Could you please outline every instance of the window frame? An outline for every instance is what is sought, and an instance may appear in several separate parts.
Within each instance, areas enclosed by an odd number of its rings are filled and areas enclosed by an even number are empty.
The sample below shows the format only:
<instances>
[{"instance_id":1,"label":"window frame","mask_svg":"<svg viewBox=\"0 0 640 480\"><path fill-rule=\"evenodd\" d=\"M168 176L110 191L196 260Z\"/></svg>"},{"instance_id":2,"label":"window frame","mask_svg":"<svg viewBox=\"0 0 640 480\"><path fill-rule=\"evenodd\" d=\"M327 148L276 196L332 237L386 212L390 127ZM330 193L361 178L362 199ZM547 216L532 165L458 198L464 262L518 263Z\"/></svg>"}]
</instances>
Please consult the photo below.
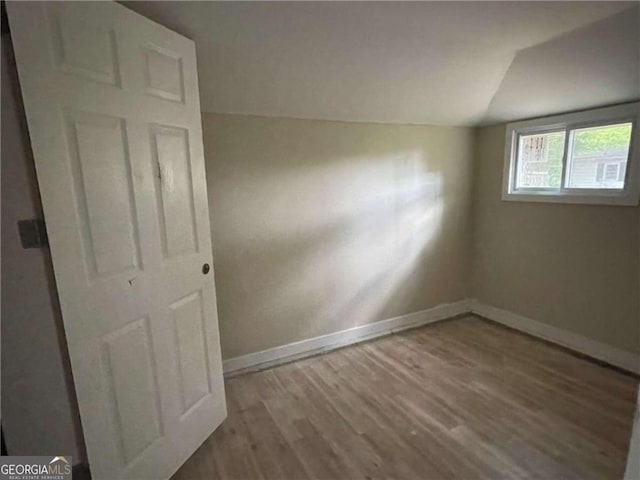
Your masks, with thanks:
<instances>
[{"instance_id":1,"label":"window frame","mask_svg":"<svg viewBox=\"0 0 640 480\"><path fill-rule=\"evenodd\" d=\"M506 126L502 200L507 201L588 204L635 206L639 204L640 190L640 143L638 139L640 126L640 101L626 104L574 113L564 114L511 123ZM566 186L571 166L569 160L572 136L572 131L584 128L612 125L619 123L632 123L631 136L623 189L571 188ZM517 156L521 135L527 135L557 132L565 131L565 138L562 165L561 183L559 188L543 187L516 188L516 181L520 167Z\"/></svg>"}]
</instances>

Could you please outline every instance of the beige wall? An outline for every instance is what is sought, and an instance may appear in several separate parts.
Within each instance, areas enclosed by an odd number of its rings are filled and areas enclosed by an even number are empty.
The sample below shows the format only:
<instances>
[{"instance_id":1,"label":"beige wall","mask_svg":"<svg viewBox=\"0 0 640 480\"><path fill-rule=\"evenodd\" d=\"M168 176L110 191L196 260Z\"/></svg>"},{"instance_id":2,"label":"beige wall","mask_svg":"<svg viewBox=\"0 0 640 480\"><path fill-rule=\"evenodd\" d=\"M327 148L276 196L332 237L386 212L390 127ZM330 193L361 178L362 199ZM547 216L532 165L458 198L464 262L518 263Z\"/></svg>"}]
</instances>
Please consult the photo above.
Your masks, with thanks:
<instances>
[{"instance_id":1,"label":"beige wall","mask_svg":"<svg viewBox=\"0 0 640 480\"><path fill-rule=\"evenodd\" d=\"M18 219L42 218L41 204L17 81L17 77L8 39L2 35L1 120L1 206L1 240L2 378L2 425L9 455L51 455L59 451L72 455L74 465L85 459L82 437L69 368L61 316L50 257L48 249L22 249L17 228Z\"/></svg>"},{"instance_id":2,"label":"beige wall","mask_svg":"<svg viewBox=\"0 0 640 480\"><path fill-rule=\"evenodd\" d=\"M503 202L501 198L505 125L480 128L476 131L474 185L473 294L480 301L629 351L640 352L639 285L639 263L640 243L638 223L638 208L629 207Z\"/></svg>"},{"instance_id":3,"label":"beige wall","mask_svg":"<svg viewBox=\"0 0 640 480\"><path fill-rule=\"evenodd\" d=\"M229 358L467 298L470 293L470 200L473 130L466 128L379 125L227 115L203 114L204 140L209 193L216 280L223 356Z\"/></svg>"}]
</instances>

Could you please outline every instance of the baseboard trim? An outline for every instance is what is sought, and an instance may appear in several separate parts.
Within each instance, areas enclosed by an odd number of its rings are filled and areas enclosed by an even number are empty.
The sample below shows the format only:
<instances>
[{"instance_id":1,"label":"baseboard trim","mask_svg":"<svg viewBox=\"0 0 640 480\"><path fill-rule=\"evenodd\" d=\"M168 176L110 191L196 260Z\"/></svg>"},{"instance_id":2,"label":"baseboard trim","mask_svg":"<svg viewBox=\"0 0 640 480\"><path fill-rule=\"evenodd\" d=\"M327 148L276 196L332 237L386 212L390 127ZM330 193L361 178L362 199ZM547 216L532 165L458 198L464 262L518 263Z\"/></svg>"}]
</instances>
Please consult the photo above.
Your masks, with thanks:
<instances>
[{"instance_id":1,"label":"baseboard trim","mask_svg":"<svg viewBox=\"0 0 640 480\"><path fill-rule=\"evenodd\" d=\"M471 312L471 301L466 299L454 303L444 304L425 310L365 325L284 345L253 353L228 359L223 361L223 369L225 377L230 377L251 371L256 371L317 354L404 330L447 319Z\"/></svg>"},{"instance_id":2,"label":"baseboard trim","mask_svg":"<svg viewBox=\"0 0 640 480\"><path fill-rule=\"evenodd\" d=\"M570 349L630 372L640 375L640 355L629 352L595 340L526 317L518 314L482 303L476 300L471 300L471 311L475 314L524 332Z\"/></svg>"},{"instance_id":3,"label":"baseboard trim","mask_svg":"<svg viewBox=\"0 0 640 480\"><path fill-rule=\"evenodd\" d=\"M471 299L465 299L454 303L444 304L425 310L308 339L229 359L223 361L223 371L226 378L244 373L260 370L346 346L401 331L471 313L556 344L640 376L640 355L632 353L569 331L558 328L530 318Z\"/></svg>"}]
</instances>

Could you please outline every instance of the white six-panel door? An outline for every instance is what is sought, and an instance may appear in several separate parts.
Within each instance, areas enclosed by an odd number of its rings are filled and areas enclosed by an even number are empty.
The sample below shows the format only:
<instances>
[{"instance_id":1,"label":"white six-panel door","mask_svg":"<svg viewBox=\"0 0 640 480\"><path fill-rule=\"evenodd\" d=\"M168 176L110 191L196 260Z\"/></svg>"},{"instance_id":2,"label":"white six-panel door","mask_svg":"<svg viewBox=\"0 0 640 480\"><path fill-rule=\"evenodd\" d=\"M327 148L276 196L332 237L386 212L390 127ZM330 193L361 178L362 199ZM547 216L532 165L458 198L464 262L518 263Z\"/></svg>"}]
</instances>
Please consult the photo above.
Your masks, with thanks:
<instances>
[{"instance_id":1,"label":"white six-panel door","mask_svg":"<svg viewBox=\"0 0 640 480\"><path fill-rule=\"evenodd\" d=\"M93 479L167 479L225 418L226 411L219 342L194 42L111 2L7 3L10 25L43 205L86 445Z\"/></svg>"}]
</instances>

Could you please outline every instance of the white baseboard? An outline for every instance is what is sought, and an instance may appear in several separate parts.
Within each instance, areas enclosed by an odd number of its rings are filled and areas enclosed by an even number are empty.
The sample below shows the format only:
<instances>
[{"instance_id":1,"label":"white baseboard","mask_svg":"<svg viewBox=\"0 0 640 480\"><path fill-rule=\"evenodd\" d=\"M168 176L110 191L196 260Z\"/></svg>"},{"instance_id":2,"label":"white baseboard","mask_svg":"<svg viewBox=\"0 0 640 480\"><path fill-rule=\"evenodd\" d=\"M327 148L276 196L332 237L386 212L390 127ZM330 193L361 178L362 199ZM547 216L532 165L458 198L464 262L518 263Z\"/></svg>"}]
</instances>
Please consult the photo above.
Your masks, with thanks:
<instances>
[{"instance_id":1,"label":"white baseboard","mask_svg":"<svg viewBox=\"0 0 640 480\"><path fill-rule=\"evenodd\" d=\"M481 303L473 298L452 303L440 305L429 309L308 339L229 359L223 361L224 376L229 377L250 371L259 370L367 340L469 313L475 314L581 353L636 374L640 374L640 355L629 352L595 340L523 316L518 314Z\"/></svg>"},{"instance_id":2,"label":"white baseboard","mask_svg":"<svg viewBox=\"0 0 640 480\"><path fill-rule=\"evenodd\" d=\"M284 345L253 353L228 359L223 361L223 370L226 377L232 376L249 371L263 369L293 360L309 356L381 336L454 317L471 311L471 302L467 299L453 303L440 305L433 308L361 326Z\"/></svg>"},{"instance_id":3,"label":"white baseboard","mask_svg":"<svg viewBox=\"0 0 640 480\"><path fill-rule=\"evenodd\" d=\"M640 355L629 352L595 340L523 316L512 312L484 304L476 300L471 300L471 309L473 313L486 318L532 335L566 347L612 365L640 375Z\"/></svg>"}]
</instances>

